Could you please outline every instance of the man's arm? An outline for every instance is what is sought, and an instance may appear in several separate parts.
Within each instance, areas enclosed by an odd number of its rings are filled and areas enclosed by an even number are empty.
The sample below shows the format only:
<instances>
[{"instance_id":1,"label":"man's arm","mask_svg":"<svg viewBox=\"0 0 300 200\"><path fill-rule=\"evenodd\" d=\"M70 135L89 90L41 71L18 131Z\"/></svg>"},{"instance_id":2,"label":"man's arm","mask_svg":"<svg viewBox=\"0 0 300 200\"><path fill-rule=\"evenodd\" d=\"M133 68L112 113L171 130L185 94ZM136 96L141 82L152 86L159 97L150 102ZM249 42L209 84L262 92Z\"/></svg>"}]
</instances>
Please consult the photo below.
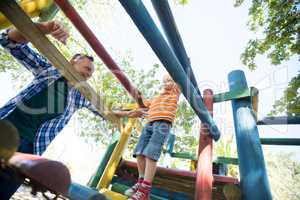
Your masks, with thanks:
<instances>
[{"instance_id":1,"label":"man's arm","mask_svg":"<svg viewBox=\"0 0 300 200\"><path fill-rule=\"evenodd\" d=\"M0 43L5 49L9 51L12 56L13 56L23 65L36 76L45 70L52 66L44 57L32 50L27 44L28 42L18 30L13 28L14 29L9 29L4 32L0 35ZM51 22L43 23L36 24L41 31L46 34L51 34L53 37L62 42L65 43L66 39L67 39L68 35L67 31L56 21Z\"/></svg>"},{"instance_id":2,"label":"man's arm","mask_svg":"<svg viewBox=\"0 0 300 200\"><path fill-rule=\"evenodd\" d=\"M114 114L119 117L123 117L136 118L145 116L146 112L146 110L144 109L134 109L136 110L124 111L113 111Z\"/></svg>"}]
</instances>

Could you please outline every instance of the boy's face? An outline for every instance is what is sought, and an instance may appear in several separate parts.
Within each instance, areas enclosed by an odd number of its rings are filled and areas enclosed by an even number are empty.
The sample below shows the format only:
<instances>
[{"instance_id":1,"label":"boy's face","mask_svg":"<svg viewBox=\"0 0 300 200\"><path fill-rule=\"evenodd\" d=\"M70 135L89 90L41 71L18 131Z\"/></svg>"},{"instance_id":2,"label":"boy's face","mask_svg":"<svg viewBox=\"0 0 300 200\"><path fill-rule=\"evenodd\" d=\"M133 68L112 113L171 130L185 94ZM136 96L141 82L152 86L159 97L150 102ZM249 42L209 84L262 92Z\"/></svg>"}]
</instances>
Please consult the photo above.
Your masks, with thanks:
<instances>
[{"instance_id":1,"label":"boy's face","mask_svg":"<svg viewBox=\"0 0 300 200\"><path fill-rule=\"evenodd\" d=\"M174 86L175 82L173 80L169 75L165 75L163 78L163 88L166 90L171 90Z\"/></svg>"}]
</instances>

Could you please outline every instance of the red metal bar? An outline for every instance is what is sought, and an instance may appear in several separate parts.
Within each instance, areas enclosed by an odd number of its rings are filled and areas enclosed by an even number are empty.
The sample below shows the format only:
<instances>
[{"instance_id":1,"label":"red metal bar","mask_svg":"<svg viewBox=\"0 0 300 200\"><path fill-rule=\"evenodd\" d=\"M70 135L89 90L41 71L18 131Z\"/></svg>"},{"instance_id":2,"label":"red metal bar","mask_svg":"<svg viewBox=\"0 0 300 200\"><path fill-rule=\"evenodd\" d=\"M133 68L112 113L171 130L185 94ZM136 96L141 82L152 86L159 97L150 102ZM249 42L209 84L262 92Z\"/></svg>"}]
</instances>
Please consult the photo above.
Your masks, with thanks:
<instances>
[{"instance_id":1,"label":"red metal bar","mask_svg":"<svg viewBox=\"0 0 300 200\"><path fill-rule=\"evenodd\" d=\"M86 40L96 53L102 60L111 71L121 83L124 87L138 103L140 107L145 107L142 100L141 93L131 84L129 80L123 72L111 57L97 38L81 17L70 3L68 0L55 0L56 3L70 20L73 24Z\"/></svg>"},{"instance_id":2,"label":"red metal bar","mask_svg":"<svg viewBox=\"0 0 300 200\"><path fill-rule=\"evenodd\" d=\"M162 174L177 177L183 177L187 178L196 179L196 173L191 171L175 169L161 167L157 167L156 175ZM213 175L213 182L220 183L226 183L237 184L239 183L238 179L230 177L217 175ZM129 168L133 168L137 169L137 165L136 162L134 162L126 160L122 160L120 167Z\"/></svg>"},{"instance_id":3,"label":"red metal bar","mask_svg":"<svg viewBox=\"0 0 300 200\"><path fill-rule=\"evenodd\" d=\"M213 175L212 174L212 139L207 132L208 130L202 123L201 126L198 153L197 174L196 181L195 200L211 200L212 198ZM211 115L213 114L213 94L212 90L208 89L204 91L203 95L203 99L204 103Z\"/></svg>"}]
</instances>

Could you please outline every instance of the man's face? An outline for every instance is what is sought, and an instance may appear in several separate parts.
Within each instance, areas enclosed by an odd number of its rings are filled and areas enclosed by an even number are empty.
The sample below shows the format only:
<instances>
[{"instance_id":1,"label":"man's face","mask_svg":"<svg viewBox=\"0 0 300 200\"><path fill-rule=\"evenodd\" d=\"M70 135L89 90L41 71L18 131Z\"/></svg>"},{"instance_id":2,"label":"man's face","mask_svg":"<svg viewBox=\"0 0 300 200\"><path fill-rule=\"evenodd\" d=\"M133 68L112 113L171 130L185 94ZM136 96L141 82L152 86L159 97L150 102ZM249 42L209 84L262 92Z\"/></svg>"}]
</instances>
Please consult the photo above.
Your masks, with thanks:
<instances>
[{"instance_id":1,"label":"man's face","mask_svg":"<svg viewBox=\"0 0 300 200\"><path fill-rule=\"evenodd\" d=\"M84 57L80 57L80 56L73 59L71 61L72 65L73 65L75 70L80 74L87 80L91 77L94 71L94 67L93 60L92 62L89 58L82 56Z\"/></svg>"}]
</instances>

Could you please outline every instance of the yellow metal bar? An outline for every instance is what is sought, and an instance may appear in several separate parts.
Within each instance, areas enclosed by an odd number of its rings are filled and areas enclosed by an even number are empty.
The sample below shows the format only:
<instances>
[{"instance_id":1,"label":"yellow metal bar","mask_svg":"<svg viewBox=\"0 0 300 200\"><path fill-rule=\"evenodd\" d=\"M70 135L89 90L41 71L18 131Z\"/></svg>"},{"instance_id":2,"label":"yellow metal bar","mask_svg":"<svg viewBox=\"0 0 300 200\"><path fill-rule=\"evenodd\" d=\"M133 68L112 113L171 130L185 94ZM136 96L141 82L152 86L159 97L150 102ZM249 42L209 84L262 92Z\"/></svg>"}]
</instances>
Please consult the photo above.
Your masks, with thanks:
<instances>
[{"instance_id":1,"label":"yellow metal bar","mask_svg":"<svg viewBox=\"0 0 300 200\"><path fill-rule=\"evenodd\" d=\"M127 200L128 198L128 197L118 193L111 191L107 189L103 189L99 192L105 195L108 199L117 200Z\"/></svg>"},{"instance_id":2,"label":"yellow metal bar","mask_svg":"<svg viewBox=\"0 0 300 200\"><path fill-rule=\"evenodd\" d=\"M129 137L130 137L133 126L134 127L136 123L136 119L134 118L129 118L129 119L125 127L121 127L121 136L119 141L114 151L113 152L109 161L98 184L97 187L98 190L100 190L108 187L114 175L120 161L122 157L122 155L127 145Z\"/></svg>"},{"instance_id":3,"label":"yellow metal bar","mask_svg":"<svg viewBox=\"0 0 300 200\"><path fill-rule=\"evenodd\" d=\"M196 171L197 167L197 160L191 160L190 163L190 170L194 172Z\"/></svg>"},{"instance_id":4,"label":"yellow metal bar","mask_svg":"<svg viewBox=\"0 0 300 200\"><path fill-rule=\"evenodd\" d=\"M53 2L53 0L23 0L20 2L20 6L28 16L33 17L31 18L39 16L42 11L50 6ZM0 29L3 29L9 27L11 24L9 20L1 13L0 14Z\"/></svg>"}]
</instances>

